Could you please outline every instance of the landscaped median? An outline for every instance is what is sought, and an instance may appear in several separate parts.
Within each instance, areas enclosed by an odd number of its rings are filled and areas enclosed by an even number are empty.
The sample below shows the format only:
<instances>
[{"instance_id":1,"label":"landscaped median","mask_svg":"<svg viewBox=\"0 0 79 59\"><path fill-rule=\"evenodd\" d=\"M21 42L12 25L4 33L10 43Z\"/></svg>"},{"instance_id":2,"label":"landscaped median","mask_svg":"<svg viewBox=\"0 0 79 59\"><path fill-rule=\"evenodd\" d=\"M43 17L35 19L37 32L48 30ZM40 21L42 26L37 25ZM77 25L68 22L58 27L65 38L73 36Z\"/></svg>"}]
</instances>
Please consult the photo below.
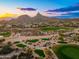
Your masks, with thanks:
<instances>
[{"instance_id":1,"label":"landscaped median","mask_svg":"<svg viewBox=\"0 0 79 59\"><path fill-rule=\"evenodd\" d=\"M42 38L42 40L49 40L49 38Z\"/></svg>"},{"instance_id":2,"label":"landscaped median","mask_svg":"<svg viewBox=\"0 0 79 59\"><path fill-rule=\"evenodd\" d=\"M41 57L44 58L45 56L44 51L40 49L35 49L35 51L33 51Z\"/></svg>"},{"instance_id":3,"label":"landscaped median","mask_svg":"<svg viewBox=\"0 0 79 59\"><path fill-rule=\"evenodd\" d=\"M36 39L31 39L33 40L28 40L25 42L30 42L34 43L40 40Z\"/></svg>"},{"instance_id":4,"label":"landscaped median","mask_svg":"<svg viewBox=\"0 0 79 59\"><path fill-rule=\"evenodd\" d=\"M25 44L19 43L20 44L16 44L16 46L21 48L25 48L27 46Z\"/></svg>"},{"instance_id":5,"label":"landscaped median","mask_svg":"<svg viewBox=\"0 0 79 59\"><path fill-rule=\"evenodd\" d=\"M79 46L73 45L58 45L60 46L55 46L53 49L56 54L57 55L59 59L79 59Z\"/></svg>"}]
</instances>

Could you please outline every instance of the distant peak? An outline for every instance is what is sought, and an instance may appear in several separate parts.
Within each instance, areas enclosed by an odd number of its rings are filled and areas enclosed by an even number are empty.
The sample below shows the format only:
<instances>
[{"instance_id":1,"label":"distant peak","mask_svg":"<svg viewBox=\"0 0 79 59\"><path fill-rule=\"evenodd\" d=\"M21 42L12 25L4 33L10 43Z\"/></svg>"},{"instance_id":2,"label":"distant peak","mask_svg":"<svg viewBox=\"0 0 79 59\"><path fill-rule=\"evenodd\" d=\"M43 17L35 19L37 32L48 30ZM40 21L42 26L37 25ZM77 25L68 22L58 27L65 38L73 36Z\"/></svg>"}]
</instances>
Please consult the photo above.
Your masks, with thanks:
<instances>
[{"instance_id":1,"label":"distant peak","mask_svg":"<svg viewBox=\"0 0 79 59\"><path fill-rule=\"evenodd\" d=\"M44 15L42 15L39 11L36 15L36 17L47 17Z\"/></svg>"},{"instance_id":2,"label":"distant peak","mask_svg":"<svg viewBox=\"0 0 79 59\"><path fill-rule=\"evenodd\" d=\"M31 17L26 14L19 16L22 17Z\"/></svg>"},{"instance_id":3,"label":"distant peak","mask_svg":"<svg viewBox=\"0 0 79 59\"><path fill-rule=\"evenodd\" d=\"M39 11L37 14L37 16L42 16Z\"/></svg>"}]
</instances>

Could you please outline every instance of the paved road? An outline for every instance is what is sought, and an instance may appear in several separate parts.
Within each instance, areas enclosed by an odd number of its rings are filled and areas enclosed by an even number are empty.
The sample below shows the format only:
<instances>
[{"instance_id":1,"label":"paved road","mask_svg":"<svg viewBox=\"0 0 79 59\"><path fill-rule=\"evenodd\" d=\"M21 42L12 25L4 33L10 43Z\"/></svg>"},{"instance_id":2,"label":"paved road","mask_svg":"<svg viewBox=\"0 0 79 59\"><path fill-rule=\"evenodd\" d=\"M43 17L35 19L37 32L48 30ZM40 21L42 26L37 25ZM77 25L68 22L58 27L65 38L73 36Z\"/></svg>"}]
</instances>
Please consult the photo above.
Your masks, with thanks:
<instances>
[{"instance_id":1,"label":"paved road","mask_svg":"<svg viewBox=\"0 0 79 59\"><path fill-rule=\"evenodd\" d=\"M53 50L48 48L53 54L54 55L54 59L58 59L58 58L54 52Z\"/></svg>"}]
</instances>

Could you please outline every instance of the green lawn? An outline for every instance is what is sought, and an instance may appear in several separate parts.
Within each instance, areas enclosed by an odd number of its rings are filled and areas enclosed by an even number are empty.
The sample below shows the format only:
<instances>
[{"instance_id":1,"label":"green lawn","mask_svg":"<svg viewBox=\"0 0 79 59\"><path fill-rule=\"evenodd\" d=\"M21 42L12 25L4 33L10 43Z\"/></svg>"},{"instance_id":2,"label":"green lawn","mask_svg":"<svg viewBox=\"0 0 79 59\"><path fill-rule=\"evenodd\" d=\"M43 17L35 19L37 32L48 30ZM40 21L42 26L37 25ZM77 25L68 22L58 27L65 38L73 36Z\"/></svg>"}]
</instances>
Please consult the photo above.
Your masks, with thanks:
<instances>
[{"instance_id":1,"label":"green lawn","mask_svg":"<svg viewBox=\"0 0 79 59\"><path fill-rule=\"evenodd\" d=\"M30 42L34 43L40 40L34 39L33 40L29 40L25 42Z\"/></svg>"},{"instance_id":2,"label":"green lawn","mask_svg":"<svg viewBox=\"0 0 79 59\"><path fill-rule=\"evenodd\" d=\"M42 38L42 40L49 40L49 38Z\"/></svg>"},{"instance_id":3,"label":"green lawn","mask_svg":"<svg viewBox=\"0 0 79 59\"><path fill-rule=\"evenodd\" d=\"M62 45L64 46L61 46L57 48L54 49L54 50L56 54L59 58L60 59L79 59L79 47L77 46L66 45Z\"/></svg>"},{"instance_id":4,"label":"green lawn","mask_svg":"<svg viewBox=\"0 0 79 59\"><path fill-rule=\"evenodd\" d=\"M27 46L25 45L20 43L16 45L17 47L24 48Z\"/></svg>"},{"instance_id":5,"label":"green lawn","mask_svg":"<svg viewBox=\"0 0 79 59\"><path fill-rule=\"evenodd\" d=\"M60 27L44 27L40 29L43 31L47 31L56 30L68 30L72 28Z\"/></svg>"},{"instance_id":6,"label":"green lawn","mask_svg":"<svg viewBox=\"0 0 79 59\"><path fill-rule=\"evenodd\" d=\"M37 54L41 57L45 57L45 55L43 51L44 50L36 49L35 52Z\"/></svg>"},{"instance_id":7,"label":"green lawn","mask_svg":"<svg viewBox=\"0 0 79 59\"><path fill-rule=\"evenodd\" d=\"M0 35L5 36L3 37L8 37L12 34L9 32L1 32Z\"/></svg>"}]
</instances>

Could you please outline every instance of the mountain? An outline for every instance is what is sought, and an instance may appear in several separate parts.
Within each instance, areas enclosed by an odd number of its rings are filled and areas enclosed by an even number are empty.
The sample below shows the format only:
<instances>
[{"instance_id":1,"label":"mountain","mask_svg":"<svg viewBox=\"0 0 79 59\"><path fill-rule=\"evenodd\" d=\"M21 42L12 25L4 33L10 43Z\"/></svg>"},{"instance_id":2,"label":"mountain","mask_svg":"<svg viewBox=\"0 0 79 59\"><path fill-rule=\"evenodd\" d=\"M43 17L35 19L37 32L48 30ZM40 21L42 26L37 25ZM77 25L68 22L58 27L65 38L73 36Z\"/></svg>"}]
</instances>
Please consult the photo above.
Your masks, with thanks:
<instances>
[{"instance_id":1,"label":"mountain","mask_svg":"<svg viewBox=\"0 0 79 59\"><path fill-rule=\"evenodd\" d=\"M44 16L39 13L34 17L30 17L27 15L22 15L15 19L16 20L11 20L7 23L12 24L27 24L36 23L43 22L44 23L50 21L58 21L58 19L56 18L52 18Z\"/></svg>"},{"instance_id":2,"label":"mountain","mask_svg":"<svg viewBox=\"0 0 79 59\"><path fill-rule=\"evenodd\" d=\"M25 24L29 22L31 22L32 19L30 19L32 18L27 15L22 15L17 18L13 20L11 20L10 19L9 24Z\"/></svg>"},{"instance_id":3,"label":"mountain","mask_svg":"<svg viewBox=\"0 0 79 59\"><path fill-rule=\"evenodd\" d=\"M53 18L51 17L45 16L39 13L34 17L33 18L34 20L38 22L43 22L54 21L58 21L58 18L54 18L53 16Z\"/></svg>"},{"instance_id":4,"label":"mountain","mask_svg":"<svg viewBox=\"0 0 79 59\"><path fill-rule=\"evenodd\" d=\"M41 22L49 20L51 18L41 15L39 12L34 18L33 16L33 20L36 22Z\"/></svg>"},{"instance_id":5,"label":"mountain","mask_svg":"<svg viewBox=\"0 0 79 59\"><path fill-rule=\"evenodd\" d=\"M74 18L70 19L72 18L68 19L70 18L66 19L61 19L49 17L44 16L39 13L37 13L37 14L35 17L31 17L27 15L22 15L7 22L7 24L22 25L25 25L35 23L33 24L37 24L41 22L44 23L50 23L60 21L64 20L62 21L69 21L67 22L72 21L77 21L78 23L79 19L79 18Z\"/></svg>"}]
</instances>

